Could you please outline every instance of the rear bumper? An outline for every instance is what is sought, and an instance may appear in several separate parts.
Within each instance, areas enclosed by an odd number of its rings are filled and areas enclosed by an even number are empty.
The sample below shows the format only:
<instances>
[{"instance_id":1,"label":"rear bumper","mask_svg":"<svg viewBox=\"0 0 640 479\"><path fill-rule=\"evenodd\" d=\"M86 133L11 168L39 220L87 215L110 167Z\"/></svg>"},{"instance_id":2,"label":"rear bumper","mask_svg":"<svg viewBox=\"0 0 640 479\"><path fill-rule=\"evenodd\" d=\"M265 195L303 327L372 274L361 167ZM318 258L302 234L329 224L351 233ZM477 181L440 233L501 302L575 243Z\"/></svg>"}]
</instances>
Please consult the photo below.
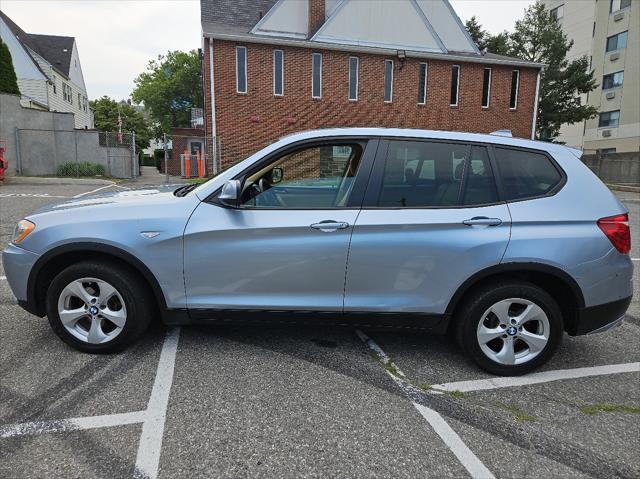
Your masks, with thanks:
<instances>
[{"instance_id":1,"label":"rear bumper","mask_svg":"<svg viewBox=\"0 0 640 479\"><path fill-rule=\"evenodd\" d=\"M603 332L620 324L623 320L626 312L631 302L632 296L596 306L581 308L578 312L578 316L577 320L574 324L567 328L567 333L572 336Z\"/></svg>"}]
</instances>

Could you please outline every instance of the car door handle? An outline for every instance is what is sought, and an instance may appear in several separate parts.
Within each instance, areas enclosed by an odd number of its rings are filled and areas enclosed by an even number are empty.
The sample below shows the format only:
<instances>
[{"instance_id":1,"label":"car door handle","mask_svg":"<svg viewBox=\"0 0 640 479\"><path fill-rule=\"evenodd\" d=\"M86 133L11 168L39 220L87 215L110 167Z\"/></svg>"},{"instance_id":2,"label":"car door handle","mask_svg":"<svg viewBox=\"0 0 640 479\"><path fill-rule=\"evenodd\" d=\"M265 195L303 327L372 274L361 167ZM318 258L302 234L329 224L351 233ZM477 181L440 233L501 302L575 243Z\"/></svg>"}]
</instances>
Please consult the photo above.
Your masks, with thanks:
<instances>
[{"instance_id":1,"label":"car door handle","mask_svg":"<svg viewBox=\"0 0 640 479\"><path fill-rule=\"evenodd\" d=\"M332 232L341 229L345 229L349 227L349 223L345 222L338 222L331 220L327 220L312 224L309 226L314 229L321 230L327 232Z\"/></svg>"},{"instance_id":2,"label":"car door handle","mask_svg":"<svg viewBox=\"0 0 640 479\"><path fill-rule=\"evenodd\" d=\"M498 218L478 217L474 217L463 221L463 224L471 226L496 226L501 224L502 220Z\"/></svg>"}]
</instances>

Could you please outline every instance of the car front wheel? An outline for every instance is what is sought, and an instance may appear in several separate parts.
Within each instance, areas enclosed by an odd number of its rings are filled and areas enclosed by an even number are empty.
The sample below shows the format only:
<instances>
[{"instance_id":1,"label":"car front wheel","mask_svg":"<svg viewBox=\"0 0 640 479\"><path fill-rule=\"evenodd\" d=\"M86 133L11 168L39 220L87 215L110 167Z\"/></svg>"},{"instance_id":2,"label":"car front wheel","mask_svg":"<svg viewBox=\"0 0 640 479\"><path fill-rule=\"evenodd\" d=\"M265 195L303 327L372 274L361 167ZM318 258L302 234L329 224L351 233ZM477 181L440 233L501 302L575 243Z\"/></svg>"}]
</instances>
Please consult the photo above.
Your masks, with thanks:
<instances>
[{"instance_id":1,"label":"car front wheel","mask_svg":"<svg viewBox=\"0 0 640 479\"><path fill-rule=\"evenodd\" d=\"M93 353L105 353L117 351L137 339L148 327L153 310L152 299L147 289L136 275L126 267L114 264L104 263L83 262L67 267L54 278L47 292L46 306L48 319L54 331L64 342L81 351Z\"/></svg>"},{"instance_id":2,"label":"car front wheel","mask_svg":"<svg viewBox=\"0 0 640 479\"><path fill-rule=\"evenodd\" d=\"M491 373L508 376L525 374L540 366L550 358L560 343L563 335L563 319L558 305L548 293L535 285L524 282L510 282L491 285L474 293L463 305L458 317L458 341L462 347L479 366Z\"/></svg>"}]
</instances>

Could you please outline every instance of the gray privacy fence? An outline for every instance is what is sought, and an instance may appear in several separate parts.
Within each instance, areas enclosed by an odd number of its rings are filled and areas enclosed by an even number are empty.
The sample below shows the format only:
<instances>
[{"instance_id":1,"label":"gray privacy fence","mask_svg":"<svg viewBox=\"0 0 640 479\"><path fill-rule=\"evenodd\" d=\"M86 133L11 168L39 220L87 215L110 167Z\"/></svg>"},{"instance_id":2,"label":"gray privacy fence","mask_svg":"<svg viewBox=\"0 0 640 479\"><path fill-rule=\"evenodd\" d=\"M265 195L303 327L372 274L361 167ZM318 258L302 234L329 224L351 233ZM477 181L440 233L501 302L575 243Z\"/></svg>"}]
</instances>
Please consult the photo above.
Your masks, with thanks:
<instances>
[{"instance_id":1,"label":"gray privacy fence","mask_svg":"<svg viewBox=\"0 0 640 479\"><path fill-rule=\"evenodd\" d=\"M15 128L15 142L16 170L19 175L32 176L55 175L62 172L67 176L85 176L90 169L85 168L85 163L101 165L105 176L120 178L135 178L139 175L135 144L135 133L100 132L93 130L66 130Z\"/></svg>"},{"instance_id":2,"label":"gray privacy fence","mask_svg":"<svg viewBox=\"0 0 640 479\"><path fill-rule=\"evenodd\" d=\"M636 185L640 184L640 152L628 152L626 153L614 153L603 155L598 153L594 154L583 154L582 160L603 182L613 184L632 184Z\"/></svg>"}]
</instances>

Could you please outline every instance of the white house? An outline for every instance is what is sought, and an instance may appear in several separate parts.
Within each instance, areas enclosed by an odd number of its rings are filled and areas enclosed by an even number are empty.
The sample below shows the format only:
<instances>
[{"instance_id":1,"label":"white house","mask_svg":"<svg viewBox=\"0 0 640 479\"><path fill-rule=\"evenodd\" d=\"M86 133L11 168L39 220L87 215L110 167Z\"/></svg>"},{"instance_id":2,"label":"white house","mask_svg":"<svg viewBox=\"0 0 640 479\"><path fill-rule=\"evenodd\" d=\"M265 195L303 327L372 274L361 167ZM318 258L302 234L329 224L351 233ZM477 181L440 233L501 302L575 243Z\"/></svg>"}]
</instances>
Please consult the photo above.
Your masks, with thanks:
<instances>
[{"instance_id":1,"label":"white house","mask_svg":"<svg viewBox=\"0 0 640 479\"><path fill-rule=\"evenodd\" d=\"M0 38L7 44L11 54L21 94L21 105L28 107L52 111L73 113L75 129L93 128L94 124L80 62L77 45L74 37L33 34L26 33L0 10Z\"/></svg>"}]
</instances>

